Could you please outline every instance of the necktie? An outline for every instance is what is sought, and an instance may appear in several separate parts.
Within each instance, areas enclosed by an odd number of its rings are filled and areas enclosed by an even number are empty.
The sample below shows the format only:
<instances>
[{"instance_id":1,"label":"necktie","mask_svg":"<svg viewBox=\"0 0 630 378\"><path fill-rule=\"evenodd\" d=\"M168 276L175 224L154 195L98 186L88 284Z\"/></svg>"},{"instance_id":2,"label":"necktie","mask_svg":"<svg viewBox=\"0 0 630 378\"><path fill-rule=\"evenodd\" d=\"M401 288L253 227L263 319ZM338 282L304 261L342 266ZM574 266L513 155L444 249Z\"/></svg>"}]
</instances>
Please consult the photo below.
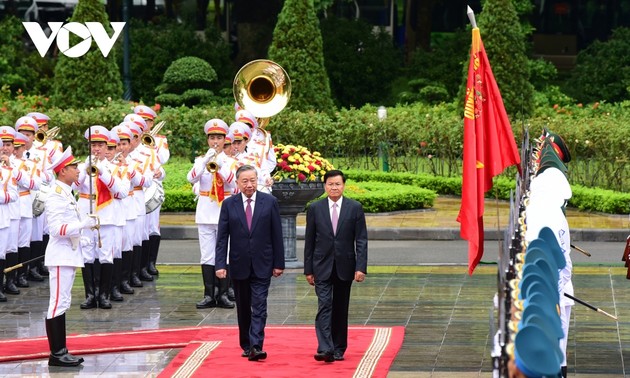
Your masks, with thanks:
<instances>
[{"instance_id":1,"label":"necktie","mask_svg":"<svg viewBox=\"0 0 630 378\"><path fill-rule=\"evenodd\" d=\"M248 230L251 231L252 215L252 209L251 204L252 200L253 199L249 198L247 200L246 212L245 210L246 219L248 227Z\"/></svg>"},{"instance_id":2,"label":"necktie","mask_svg":"<svg viewBox=\"0 0 630 378\"><path fill-rule=\"evenodd\" d=\"M333 232L336 236L336 233L338 221L337 202L333 204L332 217L332 224Z\"/></svg>"}]
</instances>

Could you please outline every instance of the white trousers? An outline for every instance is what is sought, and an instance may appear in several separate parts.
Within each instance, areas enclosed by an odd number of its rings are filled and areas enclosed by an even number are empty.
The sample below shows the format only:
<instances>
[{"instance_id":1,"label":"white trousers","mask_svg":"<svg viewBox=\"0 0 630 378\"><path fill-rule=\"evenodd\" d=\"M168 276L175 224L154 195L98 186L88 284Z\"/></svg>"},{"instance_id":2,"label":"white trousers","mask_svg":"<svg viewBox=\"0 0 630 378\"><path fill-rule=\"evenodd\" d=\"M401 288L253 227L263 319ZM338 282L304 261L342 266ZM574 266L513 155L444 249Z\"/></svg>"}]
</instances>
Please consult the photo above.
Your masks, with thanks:
<instances>
[{"instance_id":1,"label":"white trousers","mask_svg":"<svg viewBox=\"0 0 630 378\"><path fill-rule=\"evenodd\" d=\"M19 223L18 240L18 247L22 248L25 247L29 247L30 245L32 233L33 223L33 218L21 218Z\"/></svg>"},{"instance_id":2,"label":"white trousers","mask_svg":"<svg viewBox=\"0 0 630 378\"><path fill-rule=\"evenodd\" d=\"M19 234L20 219L11 219L9 229L9 237L7 249L6 249L8 253L17 252L18 248Z\"/></svg>"},{"instance_id":3,"label":"white trousers","mask_svg":"<svg viewBox=\"0 0 630 378\"><path fill-rule=\"evenodd\" d=\"M5 259L7 250L8 250L9 241L10 227L6 227L4 228L0 228L0 259Z\"/></svg>"},{"instance_id":4,"label":"white trousers","mask_svg":"<svg viewBox=\"0 0 630 378\"><path fill-rule=\"evenodd\" d=\"M135 222L135 228L134 235L133 246L141 246L143 240L148 240L148 235L146 231L145 224L146 216L144 215L138 215Z\"/></svg>"},{"instance_id":5,"label":"white trousers","mask_svg":"<svg viewBox=\"0 0 630 378\"><path fill-rule=\"evenodd\" d=\"M43 229L45 214L42 214L42 215L32 218L32 226L31 241L42 241L43 239Z\"/></svg>"},{"instance_id":6,"label":"white trousers","mask_svg":"<svg viewBox=\"0 0 630 378\"><path fill-rule=\"evenodd\" d=\"M136 219L127 219L126 224L123 228L122 247L122 251L131 251L133 248L135 235L135 225Z\"/></svg>"},{"instance_id":7,"label":"white trousers","mask_svg":"<svg viewBox=\"0 0 630 378\"><path fill-rule=\"evenodd\" d=\"M563 331L564 337L559 340L559 345L562 352L563 357L563 361L561 366L567 366L566 352L567 348L568 337L570 321L571 311L571 305L567 305L565 306L560 306L560 313L561 323Z\"/></svg>"},{"instance_id":8,"label":"white trousers","mask_svg":"<svg viewBox=\"0 0 630 378\"><path fill-rule=\"evenodd\" d=\"M215 265L215 252L216 246L218 225L214 224L198 224L198 230L200 247L201 257L200 263L203 265Z\"/></svg>"},{"instance_id":9,"label":"white trousers","mask_svg":"<svg viewBox=\"0 0 630 378\"><path fill-rule=\"evenodd\" d=\"M146 215L145 222L145 227L149 236L154 235L160 235L160 226L159 222L161 206L152 212Z\"/></svg>"},{"instance_id":10,"label":"white trousers","mask_svg":"<svg viewBox=\"0 0 630 378\"><path fill-rule=\"evenodd\" d=\"M74 267L62 266L49 266L49 277L50 297L49 306L47 314L47 319L49 319L62 315L70 308L71 302L71 292L75 276L76 268Z\"/></svg>"},{"instance_id":11,"label":"white trousers","mask_svg":"<svg viewBox=\"0 0 630 378\"><path fill-rule=\"evenodd\" d=\"M119 226L109 225L100 225L100 232L101 248L98 247L98 234L96 230L89 232L85 232L89 230L83 230L93 243L89 246L82 246L82 252L84 263L94 263L95 259L99 259L100 263L113 263L114 253L117 244L121 244L122 234ZM120 245L117 249L121 249Z\"/></svg>"}]
</instances>

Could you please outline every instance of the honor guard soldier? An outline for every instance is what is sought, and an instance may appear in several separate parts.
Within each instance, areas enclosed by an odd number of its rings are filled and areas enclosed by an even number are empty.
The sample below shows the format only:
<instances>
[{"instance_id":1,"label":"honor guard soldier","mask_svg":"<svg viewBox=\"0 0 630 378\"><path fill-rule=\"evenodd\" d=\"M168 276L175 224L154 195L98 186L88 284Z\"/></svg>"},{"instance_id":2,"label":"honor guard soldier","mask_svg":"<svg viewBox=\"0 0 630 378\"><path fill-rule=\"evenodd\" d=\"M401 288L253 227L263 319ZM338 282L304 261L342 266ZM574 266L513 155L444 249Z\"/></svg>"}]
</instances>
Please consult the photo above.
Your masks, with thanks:
<instances>
[{"instance_id":1,"label":"honor guard soldier","mask_svg":"<svg viewBox=\"0 0 630 378\"><path fill-rule=\"evenodd\" d=\"M79 208L83 214L95 212L98 216L100 229L92 233L92 248L84 248L83 253L85 267L82 269L86 300L80 305L80 309L90 309L98 307L104 309L111 309L110 297L114 252L116 244L120 242L122 236L119 225L119 217L114 203L115 197L122 198L128 196L128 188L123 188L120 179L112 173L114 168L105 157L105 152L109 138L109 132L104 126L96 125L90 127L84 134L90 145L90 155L85 163L79 167L80 173L79 179L76 184L79 191ZM96 278L100 276L100 282Z\"/></svg>"},{"instance_id":2,"label":"honor guard soldier","mask_svg":"<svg viewBox=\"0 0 630 378\"><path fill-rule=\"evenodd\" d=\"M18 233L15 227L15 222L12 218L12 214L15 210L13 204L17 204L18 198L17 186L11 162L11 155L13 148L13 141L15 133L14 129L8 126L0 126L0 137L2 141L2 146L0 149L0 302L7 301L3 288L4 270L6 267L6 261L7 251L11 249L13 243L12 232Z\"/></svg>"},{"instance_id":3,"label":"honor guard soldier","mask_svg":"<svg viewBox=\"0 0 630 378\"><path fill-rule=\"evenodd\" d=\"M146 268L149 258L149 253L148 248L144 251L143 244L148 245L148 235L145 223L146 221L146 210L144 190L148 188L153 184L154 176L152 168L152 160L157 160L156 155L151 150L147 152L145 147L141 143L142 130L146 127L146 122L139 116L135 114L130 114L125 117L124 123L130 128L133 136L130 142L130 154L127 156L135 162L134 169L138 172L140 183L134 187L134 192L133 197L136 204L136 209L137 217L134 224L135 228L134 234L132 267L131 271L130 286L135 287L143 287L142 281L152 281L153 277L147 272Z\"/></svg>"},{"instance_id":4,"label":"honor guard soldier","mask_svg":"<svg viewBox=\"0 0 630 378\"><path fill-rule=\"evenodd\" d=\"M17 234L18 239L17 250L7 253L7 266L14 266L18 264L18 251L31 248L30 246L33 224L33 198L31 193L39 190L41 181L37 172L37 167L34 162L24 159L25 145L29 139L23 134L16 131L14 141L14 167L18 167L14 175L18 185L20 218L19 227ZM12 270L6 274L6 282L5 293L17 295L20 292L16 285L17 270Z\"/></svg>"},{"instance_id":5,"label":"honor guard soldier","mask_svg":"<svg viewBox=\"0 0 630 378\"><path fill-rule=\"evenodd\" d=\"M34 144L35 134L38 130L38 125L34 118L25 116L19 118L16 122L15 129L27 136L28 140L25 146L25 157L36 164L38 173L40 177L42 185L50 185L54 180L54 176L50 168L50 156L44 147L38 147ZM44 252L43 245L43 238L45 222L46 217L41 215L33 218L33 223L30 247L18 250L18 261L22 263L36 257L42 256ZM44 279L39 272L37 264L28 265L28 264L18 270L18 276L16 284L19 287L29 287L27 278L34 281L43 281Z\"/></svg>"},{"instance_id":6,"label":"honor guard soldier","mask_svg":"<svg viewBox=\"0 0 630 378\"><path fill-rule=\"evenodd\" d=\"M66 344L66 329L65 314L71 304L71 292L75 276L76 267L84 267L82 249L90 242L90 238L82 238L82 232L89 230L97 226L97 220L93 217L86 214L81 215L70 186L79 179L78 161L72 155L71 147L68 147L55 162L51 164L57 178L46 201L47 215L50 233L50 241L45 252L45 265L49 268L50 298L46 319L46 332L50 348L49 365L54 366L77 366L83 362L83 358L73 356L68 350Z\"/></svg>"},{"instance_id":7,"label":"honor guard soldier","mask_svg":"<svg viewBox=\"0 0 630 378\"><path fill-rule=\"evenodd\" d=\"M147 106L143 105L139 105L134 108L134 113L142 117L147 125L144 130L144 137L153 142L145 146L153 149L159 161L160 165L166 164L170 157L167 138L163 135L158 134L159 129L154 129L154 123L157 116L154 110ZM155 266L157 261L161 237L159 221L161 208L161 203L156 209L147 214L145 220L149 239L148 246L149 252L147 268L147 272L152 275L158 275L159 273ZM161 169L162 174L155 178L156 185L159 185L162 189L162 183L165 177L163 169ZM147 138L148 134L152 138Z\"/></svg>"},{"instance_id":8,"label":"honor guard soldier","mask_svg":"<svg viewBox=\"0 0 630 378\"><path fill-rule=\"evenodd\" d=\"M217 238L218 224L221 205L227 193L231 193L234 185L234 159L228 159L223 150L225 137L228 133L228 125L220 119L211 119L203 126L209 148L205 155L196 158L193 167L188 173L187 178L190 183L194 185L198 183L199 197L197 204L195 220L198 226L201 260L202 275L204 286L204 298L195 305L199 309L216 307L227 308L234 308L234 303L229 300L227 295L228 287L227 279L218 279L215 275L215 251ZM214 294L217 287L218 294Z\"/></svg>"}]
</instances>

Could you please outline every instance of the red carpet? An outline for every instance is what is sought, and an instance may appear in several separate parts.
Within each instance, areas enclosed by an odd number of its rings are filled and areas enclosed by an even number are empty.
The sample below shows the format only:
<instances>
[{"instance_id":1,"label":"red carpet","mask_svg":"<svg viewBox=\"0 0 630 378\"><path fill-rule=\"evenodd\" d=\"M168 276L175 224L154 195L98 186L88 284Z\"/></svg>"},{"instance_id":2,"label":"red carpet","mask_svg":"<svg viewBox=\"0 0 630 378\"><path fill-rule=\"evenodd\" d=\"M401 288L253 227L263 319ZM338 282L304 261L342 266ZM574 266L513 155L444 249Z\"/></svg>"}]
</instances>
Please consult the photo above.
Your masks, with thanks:
<instances>
[{"instance_id":1,"label":"red carpet","mask_svg":"<svg viewBox=\"0 0 630 378\"><path fill-rule=\"evenodd\" d=\"M70 335L67 339L68 349L75 355L157 349L184 348L164 370L159 377L207 377L210 371L213 375L235 377L293 377L297 376L324 377L385 377L404 339L404 327L387 327L353 326L349 328L348 345L345 360L327 364L312 359L317 347L314 326L267 326L264 350L269 354L265 361L251 362L240 356L241 352L238 342L238 329L234 326L209 326L94 334ZM0 362L47 358L49 353L47 338L0 340Z\"/></svg>"},{"instance_id":2,"label":"red carpet","mask_svg":"<svg viewBox=\"0 0 630 378\"><path fill-rule=\"evenodd\" d=\"M238 328L212 327L201 330L194 340L175 357L159 377L207 377L210 371L213 376L247 377L385 377L403 341L405 327L350 327L348 341L349 347L345 355L345 360L332 363L316 362L313 357L318 347L314 327L267 326L264 349L268 354L267 359L257 362L251 362L240 356L242 352L238 344Z\"/></svg>"}]
</instances>

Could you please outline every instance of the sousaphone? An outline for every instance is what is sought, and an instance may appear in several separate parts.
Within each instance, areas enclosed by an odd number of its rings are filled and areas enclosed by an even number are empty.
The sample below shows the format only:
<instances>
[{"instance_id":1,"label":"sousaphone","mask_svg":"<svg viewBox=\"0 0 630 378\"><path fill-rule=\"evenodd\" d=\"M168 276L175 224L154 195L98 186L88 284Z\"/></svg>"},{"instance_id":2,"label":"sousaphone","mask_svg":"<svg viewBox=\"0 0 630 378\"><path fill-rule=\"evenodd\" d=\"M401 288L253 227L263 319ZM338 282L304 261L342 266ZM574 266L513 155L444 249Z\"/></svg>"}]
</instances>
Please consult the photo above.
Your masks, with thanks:
<instances>
[{"instance_id":1,"label":"sousaphone","mask_svg":"<svg viewBox=\"0 0 630 378\"><path fill-rule=\"evenodd\" d=\"M233 86L233 94L238 105L252 113L258 120L260 128L264 128L268 122L269 118L280 112L288 103L291 93L291 85L289 76L281 66L270 60L261 59L252 61L246 64L239 70L234 79Z\"/></svg>"}]
</instances>

